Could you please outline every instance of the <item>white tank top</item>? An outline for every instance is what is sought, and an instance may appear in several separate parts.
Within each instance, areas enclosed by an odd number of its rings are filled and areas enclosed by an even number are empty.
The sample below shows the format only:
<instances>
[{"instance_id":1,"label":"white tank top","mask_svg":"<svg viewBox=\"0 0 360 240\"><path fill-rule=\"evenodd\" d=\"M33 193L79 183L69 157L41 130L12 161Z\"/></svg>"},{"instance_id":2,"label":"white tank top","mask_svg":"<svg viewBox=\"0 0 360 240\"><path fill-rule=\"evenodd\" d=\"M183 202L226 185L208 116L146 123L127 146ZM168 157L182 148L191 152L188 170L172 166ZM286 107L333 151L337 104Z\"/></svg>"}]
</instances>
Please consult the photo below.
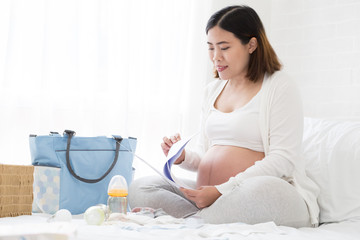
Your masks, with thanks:
<instances>
[{"instance_id":1,"label":"white tank top","mask_svg":"<svg viewBox=\"0 0 360 240\"><path fill-rule=\"evenodd\" d=\"M264 149L259 127L259 114L261 89L246 105L231 112L225 113L220 111L214 107L215 99L211 106L210 112L205 124L205 132L210 142L210 146L219 145L227 145L245 148L255 151L264 152Z\"/></svg>"}]
</instances>

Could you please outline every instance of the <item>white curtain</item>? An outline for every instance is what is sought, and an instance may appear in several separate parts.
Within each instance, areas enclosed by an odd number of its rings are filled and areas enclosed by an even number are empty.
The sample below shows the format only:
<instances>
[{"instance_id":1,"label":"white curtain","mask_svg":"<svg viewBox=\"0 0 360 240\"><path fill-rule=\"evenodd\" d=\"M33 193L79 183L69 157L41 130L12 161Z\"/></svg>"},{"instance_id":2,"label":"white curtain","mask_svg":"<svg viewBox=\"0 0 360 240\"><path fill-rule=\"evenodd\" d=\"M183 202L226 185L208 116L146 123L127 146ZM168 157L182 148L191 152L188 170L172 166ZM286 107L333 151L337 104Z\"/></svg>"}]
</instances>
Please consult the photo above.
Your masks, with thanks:
<instances>
[{"instance_id":1,"label":"white curtain","mask_svg":"<svg viewBox=\"0 0 360 240\"><path fill-rule=\"evenodd\" d=\"M130 136L138 138L137 154L160 166L164 161L160 147L161 137L178 132L188 136L198 129L201 94L204 86L211 76L211 66L207 56L205 28L206 22L211 13L211 4L206 0L49 0L0 0L0 138L1 156L0 163L9 164L31 164L28 143L28 134L47 134L51 131L75 130L79 136L90 136L119 134L125 137ZM140 166L138 170L140 175L145 174L146 167Z\"/></svg>"}]
</instances>

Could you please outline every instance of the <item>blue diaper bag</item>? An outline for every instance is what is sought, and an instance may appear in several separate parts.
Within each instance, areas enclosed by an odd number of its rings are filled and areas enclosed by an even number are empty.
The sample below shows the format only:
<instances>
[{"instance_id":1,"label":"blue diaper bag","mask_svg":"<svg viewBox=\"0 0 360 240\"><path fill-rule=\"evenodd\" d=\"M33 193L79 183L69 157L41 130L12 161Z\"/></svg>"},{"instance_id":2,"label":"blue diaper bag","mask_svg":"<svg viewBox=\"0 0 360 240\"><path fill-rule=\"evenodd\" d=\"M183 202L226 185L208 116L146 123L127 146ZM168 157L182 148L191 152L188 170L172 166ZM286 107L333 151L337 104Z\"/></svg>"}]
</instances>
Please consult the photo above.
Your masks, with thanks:
<instances>
[{"instance_id":1,"label":"blue diaper bag","mask_svg":"<svg viewBox=\"0 0 360 240\"><path fill-rule=\"evenodd\" d=\"M35 167L34 176L34 194L33 211L38 212L53 213L60 209L67 209L73 214L80 214L85 212L88 207L100 204L106 204L108 197L107 190L109 182L114 175L121 175L127 180L128 187L132 181L134 171L132 165L137 142L137 138L123 138L117 135L113 135L113 137L81 137L75 136L75 132L70 130L65 130L63 136L56 132L52 132L48 135L36 136L38 135L30 135L29 141L30 145L30 151L32 163Z\"/></svg>"}]
</instances>

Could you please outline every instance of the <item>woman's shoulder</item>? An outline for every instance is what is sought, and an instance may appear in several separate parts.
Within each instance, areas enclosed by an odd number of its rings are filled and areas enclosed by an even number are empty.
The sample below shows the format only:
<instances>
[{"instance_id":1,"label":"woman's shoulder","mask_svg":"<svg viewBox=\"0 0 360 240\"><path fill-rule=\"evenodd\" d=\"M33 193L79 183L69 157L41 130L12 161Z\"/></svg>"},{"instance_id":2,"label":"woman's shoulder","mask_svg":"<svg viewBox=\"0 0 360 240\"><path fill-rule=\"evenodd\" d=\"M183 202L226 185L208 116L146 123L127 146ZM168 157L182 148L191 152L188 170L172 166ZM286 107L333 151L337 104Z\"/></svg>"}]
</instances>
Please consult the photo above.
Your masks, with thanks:
<instances>
[{"instance_id":1,"label":"woman's shoulder","mask_svg":"<svg viewBox=\"0 0 360 240\"><path fill-rule=\"evenodd\" d=\"M211 81L206 85L205 92L205 94L208 96L210 96L218 92L218 90L222 89L223 88L227 81L225 80L215 79Z\"/></svg>"},{"instance_id":2,"label":"woman's shoulder","mask_svg":"<svg viewBox=\"0 0 360 240\"><path fill-rule=\"evenodd\" d=\"M279 88L283 89L292 88L297 88L296 83L292 77L291 76L291 75L284 71L277 71L272 74L266 74L264 79L264 83L270 87L268 88Z\"/></svg>"},{"instance_id":3,"label":"woman's shoulder","mask_svg":"<svg viewBox=\"0 0 360 240\"><path fill-rule=\"evenodd\" d=\"M227 80L215 79L214 79L210 81L206 86L207 89L212 90L218 88L220 86L224 86L226 84Z\"/></svg>"},{"instance_id":4,"label":"woman's shoulder","mask_svg":"<svg viewBox=\"0 0 360 240\"><path fill-rule=\"evenodd\" d=\"M293 81L292 77L287 72L280 70L281 71L277 71L272 74L265 73L265 80L267 81L274 82L278 83L291 82Z\"/></svg>"}]
</instances>

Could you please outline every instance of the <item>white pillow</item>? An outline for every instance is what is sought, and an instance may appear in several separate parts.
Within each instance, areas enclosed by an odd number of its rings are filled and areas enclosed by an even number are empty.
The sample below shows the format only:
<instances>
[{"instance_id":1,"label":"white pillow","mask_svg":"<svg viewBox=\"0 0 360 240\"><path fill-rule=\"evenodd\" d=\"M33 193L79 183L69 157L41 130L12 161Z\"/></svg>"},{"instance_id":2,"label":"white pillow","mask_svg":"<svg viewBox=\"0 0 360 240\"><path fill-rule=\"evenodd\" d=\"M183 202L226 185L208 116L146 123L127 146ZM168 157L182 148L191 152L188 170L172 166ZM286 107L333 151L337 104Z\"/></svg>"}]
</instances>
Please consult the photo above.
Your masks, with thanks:
<instances>
[{"instance_id":1,"label":"white pillow","mask_svg":"<svg viewBox=\"0 0 360 240\"><path fill-rule=\"evenodd\" d=\"M321 191L318 200L320 208L320 223L329 222L337 222L356 217L360 217L360 121L355 122L349 121L322 120L317 119L305 118L304 129L303 147L307 173L311 179L319 185Z\"/></svg>"}]
</instances>

